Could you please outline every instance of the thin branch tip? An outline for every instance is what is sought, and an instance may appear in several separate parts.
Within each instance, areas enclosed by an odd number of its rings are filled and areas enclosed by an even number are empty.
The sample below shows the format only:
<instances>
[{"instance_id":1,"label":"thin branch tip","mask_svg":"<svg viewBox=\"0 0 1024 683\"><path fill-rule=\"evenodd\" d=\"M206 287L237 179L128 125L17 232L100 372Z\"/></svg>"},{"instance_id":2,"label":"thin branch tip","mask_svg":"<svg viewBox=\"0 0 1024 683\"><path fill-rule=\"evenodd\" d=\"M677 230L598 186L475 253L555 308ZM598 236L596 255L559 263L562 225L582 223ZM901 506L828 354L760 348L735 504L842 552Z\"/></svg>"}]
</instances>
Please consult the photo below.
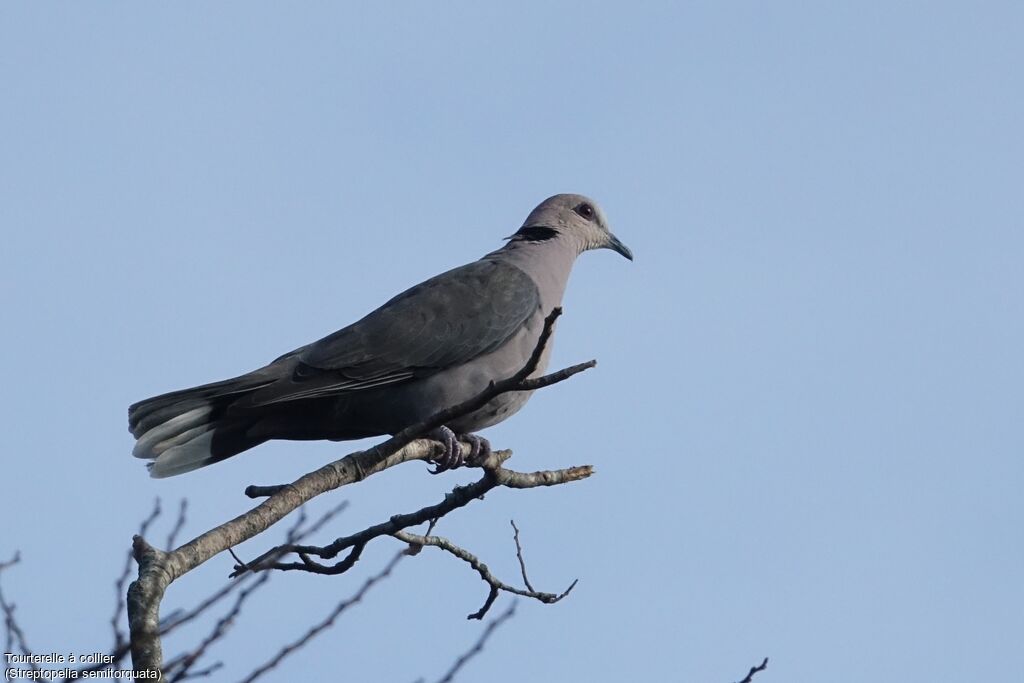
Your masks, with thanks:
<instances>
[{"instance_id":1,"label":"thin branch tip","mask_svg":"<svg viewBox=\"0 0 1024 683\"><path fill-rule=\"evenodd\" d=\"M765 670L768 664L769 658L765 657L760 665L751 667L747 675L740 681L737 683L752 683L754 676L758 673Z\"/></svg>"}]
</instances>

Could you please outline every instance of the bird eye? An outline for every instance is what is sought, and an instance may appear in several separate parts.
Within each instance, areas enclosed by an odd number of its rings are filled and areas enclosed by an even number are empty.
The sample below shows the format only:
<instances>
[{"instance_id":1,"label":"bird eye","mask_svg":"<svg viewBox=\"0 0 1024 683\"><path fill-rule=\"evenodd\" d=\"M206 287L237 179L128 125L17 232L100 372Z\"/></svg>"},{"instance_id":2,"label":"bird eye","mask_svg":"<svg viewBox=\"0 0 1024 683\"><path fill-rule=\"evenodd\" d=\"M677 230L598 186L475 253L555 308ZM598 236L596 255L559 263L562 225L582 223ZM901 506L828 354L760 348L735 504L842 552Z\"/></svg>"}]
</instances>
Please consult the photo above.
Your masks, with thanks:
<instances>
[{"instance_id":1,"label":"bird eye","mask_svg":"<svg viewBox=\"0 0 1024 683\"><path fill-rule=\"evenodd\" d=\"M593 219L595 213L593 207L587 203L583 203L575 207L574 211L579 215L585 219L589 220Z\"/></svg>"}]
</instances>

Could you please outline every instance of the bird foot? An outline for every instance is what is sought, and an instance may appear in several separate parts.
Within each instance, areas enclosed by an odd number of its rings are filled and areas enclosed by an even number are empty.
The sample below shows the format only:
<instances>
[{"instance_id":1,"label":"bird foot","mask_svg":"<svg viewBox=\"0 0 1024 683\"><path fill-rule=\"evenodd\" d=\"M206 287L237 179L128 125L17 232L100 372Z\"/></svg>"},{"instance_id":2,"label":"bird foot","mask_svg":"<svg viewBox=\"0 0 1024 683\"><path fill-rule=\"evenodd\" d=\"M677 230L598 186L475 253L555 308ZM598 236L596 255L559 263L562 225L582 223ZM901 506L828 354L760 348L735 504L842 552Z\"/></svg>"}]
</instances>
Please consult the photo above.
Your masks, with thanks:
<instances>
[{"instance_id":1,"label":"bird foot","mask_svg":"<svg viewBox=\"0 0 1024 683\"><path fill-rule=\"evenodd\" d=\"M491 452L491 446L487 439L474 434L457 435L446 426L442 426L425 435L429 438L439 441L443 447L442 453L430 459L436 465L435 469L430 470L431 474L437 474L463 466L467 463L474 464L489 456ZM460 439L468 442L472 447L467 457L463 457Z\"/></svg>"},{"instance_id":2,"label":"bird foot","mask_svg":"<svg viewBox=\"0 0 1024 683\"><path fill-rule=\"evenodd\" d=\"M461 440L468 441L471 445L471 453L465 458L465 462L471 465L476 465L482 462L488 458L492 451L489 441L485 438L475 434L469 433L461 435Z\"/></svg>"},{"instance_id":3,"label":"bird foot","mask_svg":"<svg viewBox=\"0 0 1024 683\"><path fill-rule=\"evenodd\" d=\"M431 458L432 462L436 464L436 469L430 470L431 474L438 474L460 466L464 463L458 437L454 432L447 427L442 425L425 436L440 442L444 448L441 453Z\"/></svg>"}]
</instances>

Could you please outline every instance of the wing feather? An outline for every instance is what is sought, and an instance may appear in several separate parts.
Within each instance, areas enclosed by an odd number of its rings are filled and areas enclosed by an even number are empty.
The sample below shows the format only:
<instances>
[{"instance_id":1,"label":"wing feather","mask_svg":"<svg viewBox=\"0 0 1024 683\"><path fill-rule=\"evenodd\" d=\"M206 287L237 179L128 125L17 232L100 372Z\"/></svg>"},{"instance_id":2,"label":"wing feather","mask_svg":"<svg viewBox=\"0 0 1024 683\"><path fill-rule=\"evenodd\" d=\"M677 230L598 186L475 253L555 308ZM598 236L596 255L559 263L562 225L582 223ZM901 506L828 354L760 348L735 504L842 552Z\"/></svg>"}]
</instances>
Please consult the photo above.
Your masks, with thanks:
<instances>
[{"instance_id":1,"label":"wing feather","mask_svg":"<svg viewBox=\"0 0 1024 683\"><path fill-rule=\"evenodd\" d=\"M519 268L503 262L483 259L446 272L405 291L359 321L284 357L296 356L298 361L290 381L279 382L254 396L254 406L306 399L316 399L405 382L465 363L498 348L512 337L540 306L540 298L535 283Z\"/></svg>"}]
</instances>

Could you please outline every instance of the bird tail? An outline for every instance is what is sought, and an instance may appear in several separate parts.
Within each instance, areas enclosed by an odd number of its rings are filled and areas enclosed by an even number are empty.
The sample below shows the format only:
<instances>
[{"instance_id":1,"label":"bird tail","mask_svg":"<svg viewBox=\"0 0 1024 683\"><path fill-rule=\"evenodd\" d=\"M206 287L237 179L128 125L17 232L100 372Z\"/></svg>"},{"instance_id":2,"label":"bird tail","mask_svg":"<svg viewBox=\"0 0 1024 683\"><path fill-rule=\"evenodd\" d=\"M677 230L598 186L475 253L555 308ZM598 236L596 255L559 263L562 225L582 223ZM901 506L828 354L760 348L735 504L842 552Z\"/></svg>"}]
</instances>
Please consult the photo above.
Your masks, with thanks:
<instances>
[{"instance_id":1,"label":"bird tail","mask_svg":"<svg viewBox=\"0 0 1024 683\"><path fill-rule=\"evenodd\" d=\"M249 436L248 432L255 419L229 414L228 408L241 397L271 383L274 379L252 373L235 378L160 395L129 406L129 430L137 441L132 453L135 457L151 460L147 465L153 478L161 478L173 476L194 470L224 459L257 445L266 439Z\"/></svg>"}]
</instances>

